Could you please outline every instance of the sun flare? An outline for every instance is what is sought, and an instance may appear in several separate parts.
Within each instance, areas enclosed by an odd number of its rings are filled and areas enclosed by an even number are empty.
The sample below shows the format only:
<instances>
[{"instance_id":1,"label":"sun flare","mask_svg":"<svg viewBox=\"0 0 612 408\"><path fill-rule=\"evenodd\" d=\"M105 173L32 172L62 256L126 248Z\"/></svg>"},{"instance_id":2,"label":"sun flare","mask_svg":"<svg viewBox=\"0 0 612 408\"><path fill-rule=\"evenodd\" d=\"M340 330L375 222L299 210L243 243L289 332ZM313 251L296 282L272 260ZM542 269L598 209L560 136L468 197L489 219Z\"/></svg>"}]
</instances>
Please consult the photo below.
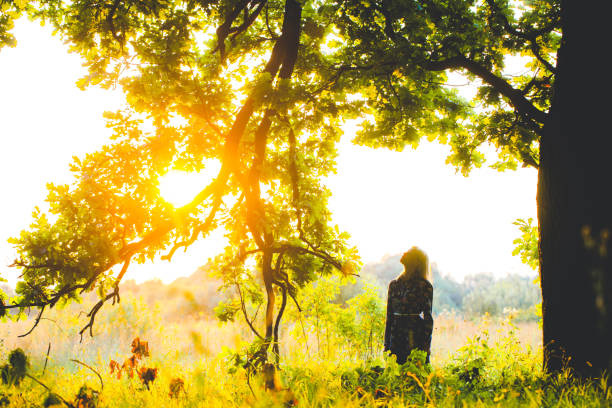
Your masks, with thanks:
<instances>
[{"instance_id":1,"label":"sun flare","mask_svg":"<svg viewBox=\"0 0 612 408\"><path fill-rule=\"evenodd\" d=\"M162 198L176 207L181 207L191 202L195 196L213 180L220 170L221 164L218 160L211 159L207 160L205 168L198 172L191 172L176 170L171 170L159 179L159 190Z\"/></svg>"}]
</instances>

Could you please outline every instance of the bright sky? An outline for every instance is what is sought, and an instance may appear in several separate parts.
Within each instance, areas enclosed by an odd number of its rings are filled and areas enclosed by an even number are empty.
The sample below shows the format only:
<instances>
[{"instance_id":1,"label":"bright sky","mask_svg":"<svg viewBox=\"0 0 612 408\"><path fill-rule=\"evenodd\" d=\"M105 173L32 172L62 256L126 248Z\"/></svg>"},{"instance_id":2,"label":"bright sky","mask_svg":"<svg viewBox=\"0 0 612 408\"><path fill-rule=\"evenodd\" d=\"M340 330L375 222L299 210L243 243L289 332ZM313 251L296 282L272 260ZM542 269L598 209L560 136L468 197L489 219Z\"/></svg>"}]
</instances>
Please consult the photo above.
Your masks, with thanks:
<instances>
[{"instance_id":1,"label":"bright sky","mask_svg":"<svg viewBox=\"0 0 612 408\"><path fill-rule=\"evenodd\" d=\"M352 241L359 249L364 262L378 261L387 254L397 254L416 244L424 249L444 273L460 279L467 274L487 272L500 276L510 273L534 274L512 254L512 240L518 236L518 229L511 223L517 218L536 216L536 192L537 174L534 169L521 169L515 172L500 173L489 168L476 169L469 178L456 174L453 168L445 164L448 147L424 142L418 149L395 152L358 147L351 144L351 129L348 125L340 149L337 175L329 179L328 184L333 193L331 205L335 221L352 235ZM0 49L0 276L15 279L15 271L6 266L14 260L14 252L6 240L28 226L34 205L43 205L47 182L70 182L68 166L73 155L80 156L96 149L108 141L110 132L104 126L102 111L115 109L123 99L119 92L95 90L80 91L73 83L84 73L78 56L69 54L59 38L51 36L51 28L20 20L14 31L19 43L15 49ZM177 253L171 263L161 261L132 268L127 277L141 281L157 277L166 282L191 273L224 246L221 237L217 235L183 253Z\"/></svg>"}]
</instances>

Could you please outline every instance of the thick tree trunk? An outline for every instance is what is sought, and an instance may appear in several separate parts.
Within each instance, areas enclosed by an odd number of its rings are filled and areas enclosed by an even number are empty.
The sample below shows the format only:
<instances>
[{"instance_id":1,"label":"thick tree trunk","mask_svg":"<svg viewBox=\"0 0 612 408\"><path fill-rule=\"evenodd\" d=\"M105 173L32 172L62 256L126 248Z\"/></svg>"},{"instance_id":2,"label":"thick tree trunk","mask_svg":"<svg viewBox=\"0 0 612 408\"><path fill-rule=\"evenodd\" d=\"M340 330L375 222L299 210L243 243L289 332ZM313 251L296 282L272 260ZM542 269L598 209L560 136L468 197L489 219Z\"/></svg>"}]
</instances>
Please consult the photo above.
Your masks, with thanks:
<instances>
[{"instance_id":1,"label":"thick tree trunk","mask_svg":"<svg viewBox=\"0 0 612 408\"><path fill-rule=\"evenodd\" d=\"M580 2L564 1L562 7L563 42L559 52L552 108L541 139L538 196L538 214L540 230L540 269L543 299L544 360L547 371L556 372L566 366L573 368L580 377L596 377L605 370L612 371L612 272L610 236L612 232L612 192L610 188L611 166L610 134L608 104L603 104L601 97L609 98L609 93L602 89L610 79L602 76L600 83L593 83L600 74L590 62L597 57L588 46L602 36L600 32L606 25L599 25L590 7Z\"/></svg>"}]
</instances>

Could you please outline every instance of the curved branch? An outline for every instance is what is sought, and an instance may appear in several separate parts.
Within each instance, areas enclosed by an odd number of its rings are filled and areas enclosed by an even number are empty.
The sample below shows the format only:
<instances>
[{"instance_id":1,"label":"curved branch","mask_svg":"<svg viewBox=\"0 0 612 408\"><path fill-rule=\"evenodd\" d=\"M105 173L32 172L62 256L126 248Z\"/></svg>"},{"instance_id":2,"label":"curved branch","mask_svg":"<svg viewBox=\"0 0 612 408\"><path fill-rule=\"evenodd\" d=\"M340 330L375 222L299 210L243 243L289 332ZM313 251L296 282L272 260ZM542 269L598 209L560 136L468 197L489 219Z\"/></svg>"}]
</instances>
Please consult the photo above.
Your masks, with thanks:
<instances>
[{"instance_id":1,"label":"curved branch","mask_svg":"<svg viewBox=\"0 0 612 408\"><path fill-rule=\"evenodd\" d=\"M538 41L534 39L530 44L530 49L535 57L539 61L542 63L547 70L554 74L557 72L556 67L555 67L541 55L541 50L540 45L536 42Z\"/></svg>"},{"instance_id":2,"label":"curved branch","mask_svg":"<svg viewBox=\"0 0 612 408\"><path fill-rule=\"evenodd\" d=\"M525 116L534 121L542 124L545 122L548 115L534 106L522 93L523 92L512 87L507 81L491 72L484 66L476 62L461 55L442 60L436 61L429 61L423 64L423 68L433 71L441 71L449 69L465 69L496 89L501 94L507 98L520 115Z\"/></svg>"},{"instance_id":3,"label":"curved branch","mask_svg":"<svg viewBox=\"0 0 612 408\"><path fill-rule=\"evenodd\" d=\"M161 257L162 260L172 261L171 260L174 254L179 248L184 247L186 252L188 247L192 245L198 238L201 232L205 231L211 226L215 216L222 202L222 194L220 193L215 195L212 208L209 214L204 223L197 227L195 227L191 237L187 240L182 241L178 243L173 246L168 254Z\"/></svg>"},{"instance_id":4,"label":"curved branch","mask_svg":"<svg viewBox=\"0 0 612 408\"><path fill-rule=\"evenodd\" d=\"M302 253L306 253L314 256L333 266L334 267L339 270L342 270L342 263L338 260L334 258L330 255L322 251L310 248L306 248L291 244L284 244L280 246L272 249L272 251L277 253L283 251L293 251Z\"/></svg>"},{"instance_id":5,"label":"curved branch","mask_svg":"<svg viewBox=\"0 0 612 408\"><path fill-rule=\"evenodd\" d=\"M217 37L217 47L213 51L214 54L218 49L222 61L225 57L225 40L230 33L231 27L233 23L247 6L250 0L241 0L236 6L229 14L226 18L224 22L218 27L216 31Z\"/></svg>"},{"instance_id":6,"label":"curved branch","mask_svg":"<svg viewBox=\"0 0 612 408\"><path fill-rule=\"evenodd\" d=\"M214 181L205 188L188 204L176 210L176 214L186 216L195 210L201 203L212 195L216 195L221 194L231 173L230 164L224 161L223 165ZM119 256L124 259L130 257L137 252L160 240L175 228L178 222L176 218L182 217L176 217L169 220L154 230L145 235L140 241L130 243L123 247L119 252ZM238 144L234 140L227 140L226 145L229 143ZM229 147L226 147L226 157L229 155Z\"/></svg>"},{"instance_id":7,"label":"curved branch","mask_svg":"<svg viewBox=\"0 0 612 408\"><path fill-rule=\"evenodd\" d=\"M263 8L267 3L267 0L258 0L259 2L256 9L249 15L248 10L244 8L245 17L242 25L238 27L230 29L232 36L231 40L233 40L241 33L247 30L253 23L261 12ZM253 4L258 4L255 0Z\"/></svg>"},{"instance_id":8,"label":"curved branch","mask_svg":"<svg viewBox=\"0 0 612 408\"><path fill-rule=\"evenodd\" d=\"M36 319L34 324L29 331L24 334L17 336L20 337L25 337L33 332L33 330L37 327L40 322L44 311L46 306L42 306Z\"/></svg>"},{"instance_id":9,"label":"curved branch","mask_svg":"<svg viewBox=\"0 0 612 408\"><path fill-rule=\"evenodd\" d=\"M104 304L109 300L113 300L112 304L120 302L119 288L119 284L127 271L132 257L128 257L124 262L123 266L120 272L115 280L114 290L96 303L87 315L90 319L89 321L79 332L81 339L81 343L83 339L83 334L88 328L91 337L93 337L93 325L97 314Z\"/></svg>"},{"instance_id":10,"label":"curved branch","mask_svg":"<svg viewBox=\"0 0 612 408\"><path fill-rule=\"evenodd\" d=\"M274 32L273 32L270 26L269 19L269 3L270 2L266 1L266 8L265 17L266 25L268 32L273 40L276 40L280 37Z\"/></svg>"},{"instance_id":11,"label":"curved branch","mask_svg":"<svg viewBox=\"0 0 612 408\"><path fill-rule=\"evenodd\" d=\"M112 267L116 263L109 263L99 268L92 276L89 280L81 284L65 286L49 296L46 297L45 300L41 301L25 303L15 303L7 305L0 304L0 309L6 310L15 308L38 307L43 307L48 306L51 308L61 299L66 295L81 289L80 293L89 290L97 278L104 272ZM25 268L29 268L46 267L39 265L32 266L16 262L11 265L13 267L17 266Z\"/></svg>"},{"instance_id":12,"label":"curved branch","mask_svg":"<svg viewBox=\"0 0 612 408\"><path fill-rule=\"evenodd\" d=\"M118 287L116 287L114 291L107 295L95 304L94 306L87 315L90 319L88 323L79 331L81 343L83 339L83 335L85 331L89 330L90 336L93 337L93 325L97 314L101 308L108 300L112 299L116 299L118 296Z\"/></svg>"},{"instance_id":13,"label":"curved branch","mask_svg":"<svg viewBox=\"0 0 612 408\"><path fill-rule=\"evenodd\" d=\"M389 67L390 69L385 69L381 71L385 74L389 74L397 67L397 61L378 61L374 64L364 65L351 64L353 65L344 64L337 66L330 67L335 71L332 76L320 86L310 93L311 98L323 91L332 89L338 82L344 74L353 71L368 71L377 69L380 70Z\"/></svg>"},{"instance_id":14,"label":"curved branch","mask_svg":"<svg viewBox=\"0 0 612 408\"><path fill-rule=\"evenodd\" d=\"M96 374L101 384L101 390L99 391L102 391L104 387L104 384L101 376L98 371L97 371L90 366L76 359L71 359L70 361L80 364L87 368Z\"/></svg>"},{"instance_id":15,"label":"curved branch","mask_svg":"<svg viewBox=\"0 0 612 408\"><path fill-rule=\"evenodd\" d=\"M537 41L537 37L549 32L558 25L558 22L554 22L548 27L532 32L524 32L519 30L512 26L507 18L503 13L500 8L495 2L495 0L486 0L492 14L494 14L501 21L504 28L508 33L516 37L529 42L531 50L535 58L542 63L547 70L553 73L556 73L556 68L542 56L540 46Z\"/></svg>"},{"instance_id":16,"label":"curved branch","mask_svg":"<svg viewBox=\"0 0 612 408\"><path fill-rule=\"evenodd\" d=\"M245 320L247 324L251 330L258 338L262 340L264 339L254 326L252 322L249 318L247 313L245 304L239 282L235 282L236 287L238 292L241 305L241 309Z\"/></svg>"}]
</instances>

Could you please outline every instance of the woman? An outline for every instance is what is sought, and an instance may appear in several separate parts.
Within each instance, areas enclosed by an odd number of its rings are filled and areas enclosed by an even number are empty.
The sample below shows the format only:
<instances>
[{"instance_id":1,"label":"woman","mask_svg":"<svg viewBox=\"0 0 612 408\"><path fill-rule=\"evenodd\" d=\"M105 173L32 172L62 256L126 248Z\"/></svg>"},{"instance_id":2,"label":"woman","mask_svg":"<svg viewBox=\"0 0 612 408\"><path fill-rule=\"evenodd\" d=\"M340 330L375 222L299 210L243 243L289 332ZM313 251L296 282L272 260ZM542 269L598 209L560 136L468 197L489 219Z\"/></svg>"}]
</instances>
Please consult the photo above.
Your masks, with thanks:
<instances>
[{"instance_id":1,"label":"woman","mask_svg":"<svg viewBox=\"0 0 612 408\"><path fill-rule=\"evenodd\" d=\"M427 255L417 247L412 247L408 252L404 253L400 261L404 266L404 271L394 280L390 282L388 293L387 318L385 332L384 351L388 350L397 357L397 362L401 364L405 363L412 350L416 348L427 352L427 363L429 363L431 338L433 326L432 309L433 288L428 279L429 271L429 265Z\"/></svg>"}]
</instances>

